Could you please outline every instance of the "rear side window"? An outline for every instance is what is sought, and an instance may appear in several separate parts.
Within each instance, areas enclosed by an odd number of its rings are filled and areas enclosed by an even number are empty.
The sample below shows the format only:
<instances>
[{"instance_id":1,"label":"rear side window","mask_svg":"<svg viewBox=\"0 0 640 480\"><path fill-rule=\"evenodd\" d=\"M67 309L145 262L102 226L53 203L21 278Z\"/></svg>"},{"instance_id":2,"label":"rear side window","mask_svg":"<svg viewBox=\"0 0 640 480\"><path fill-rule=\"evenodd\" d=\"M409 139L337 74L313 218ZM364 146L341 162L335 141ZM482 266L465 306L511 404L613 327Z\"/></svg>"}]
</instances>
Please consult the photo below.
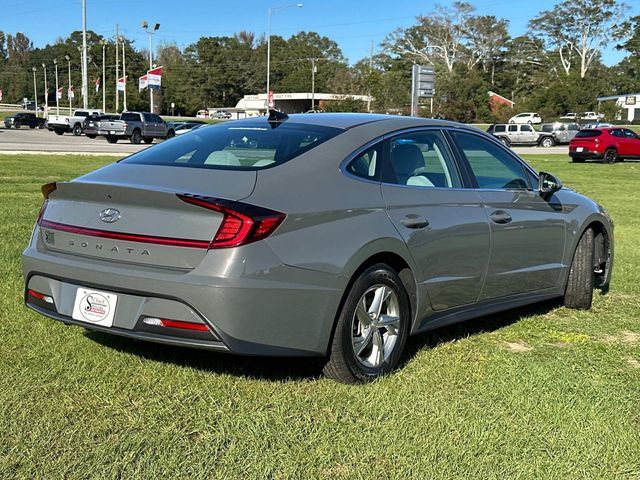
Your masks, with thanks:
<instances>
[{"instance_id":1,"label":"rear side window","mask_svg":"<svg viewBox=\"0 0 640 480\"><path fill-rule=\"evenodd\" d=\"M517 132L518 130L518 125L509 125L508 130L510 132Z\"/></svg>"},{"instance_id":2,"label":"rear side window","mask_svg":"<svg viewBox=\"0 0 640 480\"><path fill-rule=\"evenodd\" d=\"M496 125L494 129L494 132L498 133L503 132L505 132L505 125Z\"/></svg>"},{"instance_id":3,"label":"rear side window","mask_svg":"<svg viewBox=\"0 0 640 480\"><path fill-rule=\"evenodd\" d=\"M575 138L591 138L600 136L603 132L600 130L581 130L576 134Z\"/></svg>"},{"instance_id":4,"label":"rear side window","mask_svg":"<svg viewBox=\"0 0 640 480\"><path fill-rule=\"evenodd\" d=\"M144 150L124 159L121 163L172 166L211 169L242 170L250 170L278 165L290 160L310 150L341 133L342 129L325 126L290 123L286 121L273 127L265 118L214 125L196 130L189 134L160 144L151 149Z\"/></svg>"},{"instance_id":5,"label":"rear side window","mask_svg":"<svg viewBox=\"0 0 640 480\"><path fill-rule=\"evenodd\" d=\"M541 128L541 131L546 132L548 133L553 131L553 125L544 124Z\"/></svg>"},{"instance_id":6,"label":"rear side window","mask_svg":"<svg viewBox=\"0 0 640 480\"><path fill-rule=\"evenodd\" d=\"M355 157L346 167L346 171L356 176L370 180L375 181L379 179L381 166L381 160L382 148L380 143L369 148Z\"/></svg>"},{"instance_id":7,"label":"rear side window","mask_svg":"<svg viewBox=\"0 0 640 480\"><path fill-rule=\"evenodd\" d=\"M140 114L134 113L123 113L121 116L121 120L126 121L140 121Z\"/></svg>"}]
</instances>

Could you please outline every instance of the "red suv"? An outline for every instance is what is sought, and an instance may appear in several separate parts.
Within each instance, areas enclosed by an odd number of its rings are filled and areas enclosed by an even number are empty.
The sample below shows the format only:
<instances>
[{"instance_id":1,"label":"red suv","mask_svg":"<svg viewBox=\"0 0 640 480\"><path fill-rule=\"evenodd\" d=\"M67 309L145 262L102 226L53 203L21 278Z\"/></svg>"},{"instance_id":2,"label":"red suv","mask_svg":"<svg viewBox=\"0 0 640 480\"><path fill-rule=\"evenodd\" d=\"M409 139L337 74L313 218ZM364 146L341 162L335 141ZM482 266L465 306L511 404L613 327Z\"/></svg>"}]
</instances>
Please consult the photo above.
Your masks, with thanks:
<instances>
[{"instance_id":1,"label":"red suv","mask_svg":"<svg viewBox=\"0 0 640 480\"><path fill-rule=\"evenodd\" d=\"M615 163L615 162L633 158L640 159L640 137L630 129L617 127L585 129L578 132L574 138L570 141L569 148L569 154L573 162L583 162L588 159L600 160L606 163Z\"/></svg>"}]
</instances>

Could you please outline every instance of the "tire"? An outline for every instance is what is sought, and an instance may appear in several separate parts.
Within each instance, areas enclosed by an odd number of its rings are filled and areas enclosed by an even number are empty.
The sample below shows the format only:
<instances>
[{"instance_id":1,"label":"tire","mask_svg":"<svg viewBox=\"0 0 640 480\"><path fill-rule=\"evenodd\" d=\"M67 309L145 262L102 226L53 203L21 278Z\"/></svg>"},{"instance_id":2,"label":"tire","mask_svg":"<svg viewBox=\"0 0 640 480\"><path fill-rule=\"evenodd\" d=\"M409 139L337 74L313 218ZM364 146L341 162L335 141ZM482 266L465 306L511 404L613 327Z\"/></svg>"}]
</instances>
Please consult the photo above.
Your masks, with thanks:
<instances>
[{"instance_id":1,"label":"tire","mask_svg":"<svg viewBox=\"0 0 640 480\"><path fill-rule=\"evenodd\" d=\"M572 157L572 162L575 163L585 163L585 159L581 158L578 158Z\"/></svg>"},{"instance_id":2,"label":"tire","mask_svg":"<svg viewBox=\"0 0 640 480\"><path fill-rule=\"evenodd\" d=\"M510 119L509 124L515 124L515 121L511 120Z\"/></svg>"},{"instance_id":3,"label":"tire","mask_svg":"<svg viewBox=\"0 0 640 480\"><path fill-rule=\"evenodd\" d=\"M565 291L564 300L564 305L569 308L585 310L591 308L593 295L594 281L594 232L590 227L582 235L575 251L570 270Z\"/></svg>"},{"instance_id":4,"label":"tire","mask_svg":"<svg viewBox=\"0 0 640 480\"><path fill-rule=\"evenodd\" d=\"M510 147L510 142L508 138L504 137L500 137L500 139L501 143L507 147Z\"/></svg>"},{"instance_id":5,"label":"tire","mask_svg":"<svg viewBox=\"0 0 640 480\"><path fill-rule=\"evenodd\" d=\"M117 143L119 138L111 136L107 136L106 138L108 143L113 144Z\"/></svg>"},{"instance_id":6,"label":"tire","mask_svg":"<svg viewBox=\"0 0 640 480\"><path fill-rule=\"evenodd\" d=\"M82 127L79 125L81 124L75 124L72 130L73 135L76 136L80 136L82 133Z\"/></svg>"},{"instance_id":7,"label":"tire","mask_svg":"<svg viewBox=\"0 0 640 480\"><path fill-rule=\"evenodd\" d=\"M175 134L174 130L169 130L167 133L166 140L167 138L167 140L172 138L176 135Z\"/></svg>"},{"instance_id":8,"label":"tire","mask_svg":"<svg viewBox=\"0 0 640 480\"><path fill-rule=\"evenodd\" d=\"M44 129L45 127L44 123L40 123L38 126L39 129Z\"/></svg>"},{"instance_id":9,"label":"tire","mask_svg":"<svg viewBox=\"0 0 640 480\"><path fill-rule=\"evenodd\" d=\"M144 137L143 140L145 144L151 144L153 141L153 137Z\"/></svg>"},{"instance_id":10,"label":"tire","mask_svg":"<svg viewBox=\"0 0 640 480\"><path fill-rule=\"evenodd\" d=\"M35 129L36 127L36 125L29 125L30 130L31 129Z\"/></svg>"},{"instance_id":11,"label":"tire","mask_svg":"<svg viewBox=\"0 0 640 480\"><path fill-rule=\"evenodd\" d=\"M21 125L21 123L20 122L16 122L15 121L14 126L16 129L20 129Z\"/></svg>"},{"instance_id":12,"label":"tire","mask_svg":"<svg viewBox=\"0 0 640 480\"><path fill-rule=\"evenodd\" d=\"M326 376L339 382L352 384L370 381L389 372L397 365L406 341L411 320L411 310L408 294L398 274L385 264L379 263L368 268L359 276L351 286L339 312L334 334L329 349L329 356L323 370ZM375 307L376 299L382 296L386 297L379 309ZM386 325L378 323L380 319L389 321ZM382 345L381 351L377 345ZM362 304L365 308L359 309ZM358 311L362 314L359 318Z\"/></svg>"},{"instance_id":13,"label":"tire","mask_svg":"<svg viewBox=\"0 0 640 480\"><path fill-rule=\"evenodd\" d=\"M60 136L64 134L64 130L58 129L54 129L54 131L57 135L61 135Z\"/></svg>"},{"instance_id":14,"label":"tire","mask_svg":"<svg viewBox=\"0 0 640 480\"><path fill-rule=\"evenodd\" d=\"M603 162L609 164L616 163L618 160L618 155L616 150L612 148L610 148L605 151L603 159Z\"/></svg>"},{"instance_id":15,"label":"tire","mask_svg":"<svg viewBox=\"0 0 640 480\"><path fill-rule=\"evenodd\" d=\"M140 144L142 139L141 134L139 130L134 130L130 138L130 142L133 144Z\"/></svg>"},{"instance_id":16,"label":"tire","mask_svg":"<svg viewBox=\"0 0 640 480\"><path fill-rule=\"evenodd\" d=\"M555 145L553 138L549 137L544 137L540 142L540 146L545 148L549 148Z\"/></svg>"},{"instance_id":17,"label":"tire","mask_svg":"<svg viewBox=\"0 0 640 480\"><path fill-rule=\"evenodd\" d=\"M86 136L91 139L95 139L97 135L93 134L87 134Z\"/></svg>"},{"instance_id":18,"label":"tire","mask_svg":"<svg viewBox=\"0 0 640 480\"><path fill-rule=\"evenodd\" d=\"M529 120L526 122L530 125L532 125L532 121L530 120Z\"/></svg>"}]
</instances>

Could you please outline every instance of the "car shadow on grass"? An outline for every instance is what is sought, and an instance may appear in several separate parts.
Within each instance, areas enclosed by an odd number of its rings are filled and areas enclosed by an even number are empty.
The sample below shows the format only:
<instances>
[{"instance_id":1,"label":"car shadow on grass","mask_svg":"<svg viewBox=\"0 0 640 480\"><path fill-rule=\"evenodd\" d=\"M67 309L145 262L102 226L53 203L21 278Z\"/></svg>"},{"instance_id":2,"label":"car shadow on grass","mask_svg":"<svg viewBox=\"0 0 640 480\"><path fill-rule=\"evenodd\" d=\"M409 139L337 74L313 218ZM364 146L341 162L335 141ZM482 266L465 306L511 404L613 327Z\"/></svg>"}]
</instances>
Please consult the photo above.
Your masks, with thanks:
<instances>
[{"instance_id":1,"label":"car shadow on grass","mask_svg":"<svg viewBox=\"0 0 640 480\"><path fill-rule=\"evenodd\" d=\"M322 378L322 367L325 362L324 358L298 358L250 357L151 343L88 330L84 333L88 338L106 347L117 351L135 355L148 361L167 363L182 367L192 368L207 372L275 382L306 380L314 380ZM398 368L401 368L415 357L422 350L435 348L446 343L481 334L495 331L515 323L524 318L536 315L545 314L561 305L561 300L553 300L473 319L460 323L440 328L409 338Z\"/></svg>"}]
</instances>

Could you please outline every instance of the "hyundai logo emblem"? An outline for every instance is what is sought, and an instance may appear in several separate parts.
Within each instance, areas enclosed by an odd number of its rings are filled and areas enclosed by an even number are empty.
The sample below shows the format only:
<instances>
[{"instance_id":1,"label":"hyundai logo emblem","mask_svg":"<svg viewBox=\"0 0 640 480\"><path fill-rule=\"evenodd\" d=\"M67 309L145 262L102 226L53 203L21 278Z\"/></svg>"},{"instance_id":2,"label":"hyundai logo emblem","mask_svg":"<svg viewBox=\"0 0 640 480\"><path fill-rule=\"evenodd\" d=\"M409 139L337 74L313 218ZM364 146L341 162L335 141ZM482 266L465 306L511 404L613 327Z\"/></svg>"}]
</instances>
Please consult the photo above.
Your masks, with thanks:
<instances>
[{"instance_id":1,"label":"hyundai logo emblem","mask_svg":"<svg viewBox=\"0 0 640 480\"><path fill-rule=\"evenodd\" d=\"M121 214L119 210L112 208L106 208L100 212L100 219L104 222L109 223L113 223L117 221L121 218Z\"/></svg>"}]
</instances>

